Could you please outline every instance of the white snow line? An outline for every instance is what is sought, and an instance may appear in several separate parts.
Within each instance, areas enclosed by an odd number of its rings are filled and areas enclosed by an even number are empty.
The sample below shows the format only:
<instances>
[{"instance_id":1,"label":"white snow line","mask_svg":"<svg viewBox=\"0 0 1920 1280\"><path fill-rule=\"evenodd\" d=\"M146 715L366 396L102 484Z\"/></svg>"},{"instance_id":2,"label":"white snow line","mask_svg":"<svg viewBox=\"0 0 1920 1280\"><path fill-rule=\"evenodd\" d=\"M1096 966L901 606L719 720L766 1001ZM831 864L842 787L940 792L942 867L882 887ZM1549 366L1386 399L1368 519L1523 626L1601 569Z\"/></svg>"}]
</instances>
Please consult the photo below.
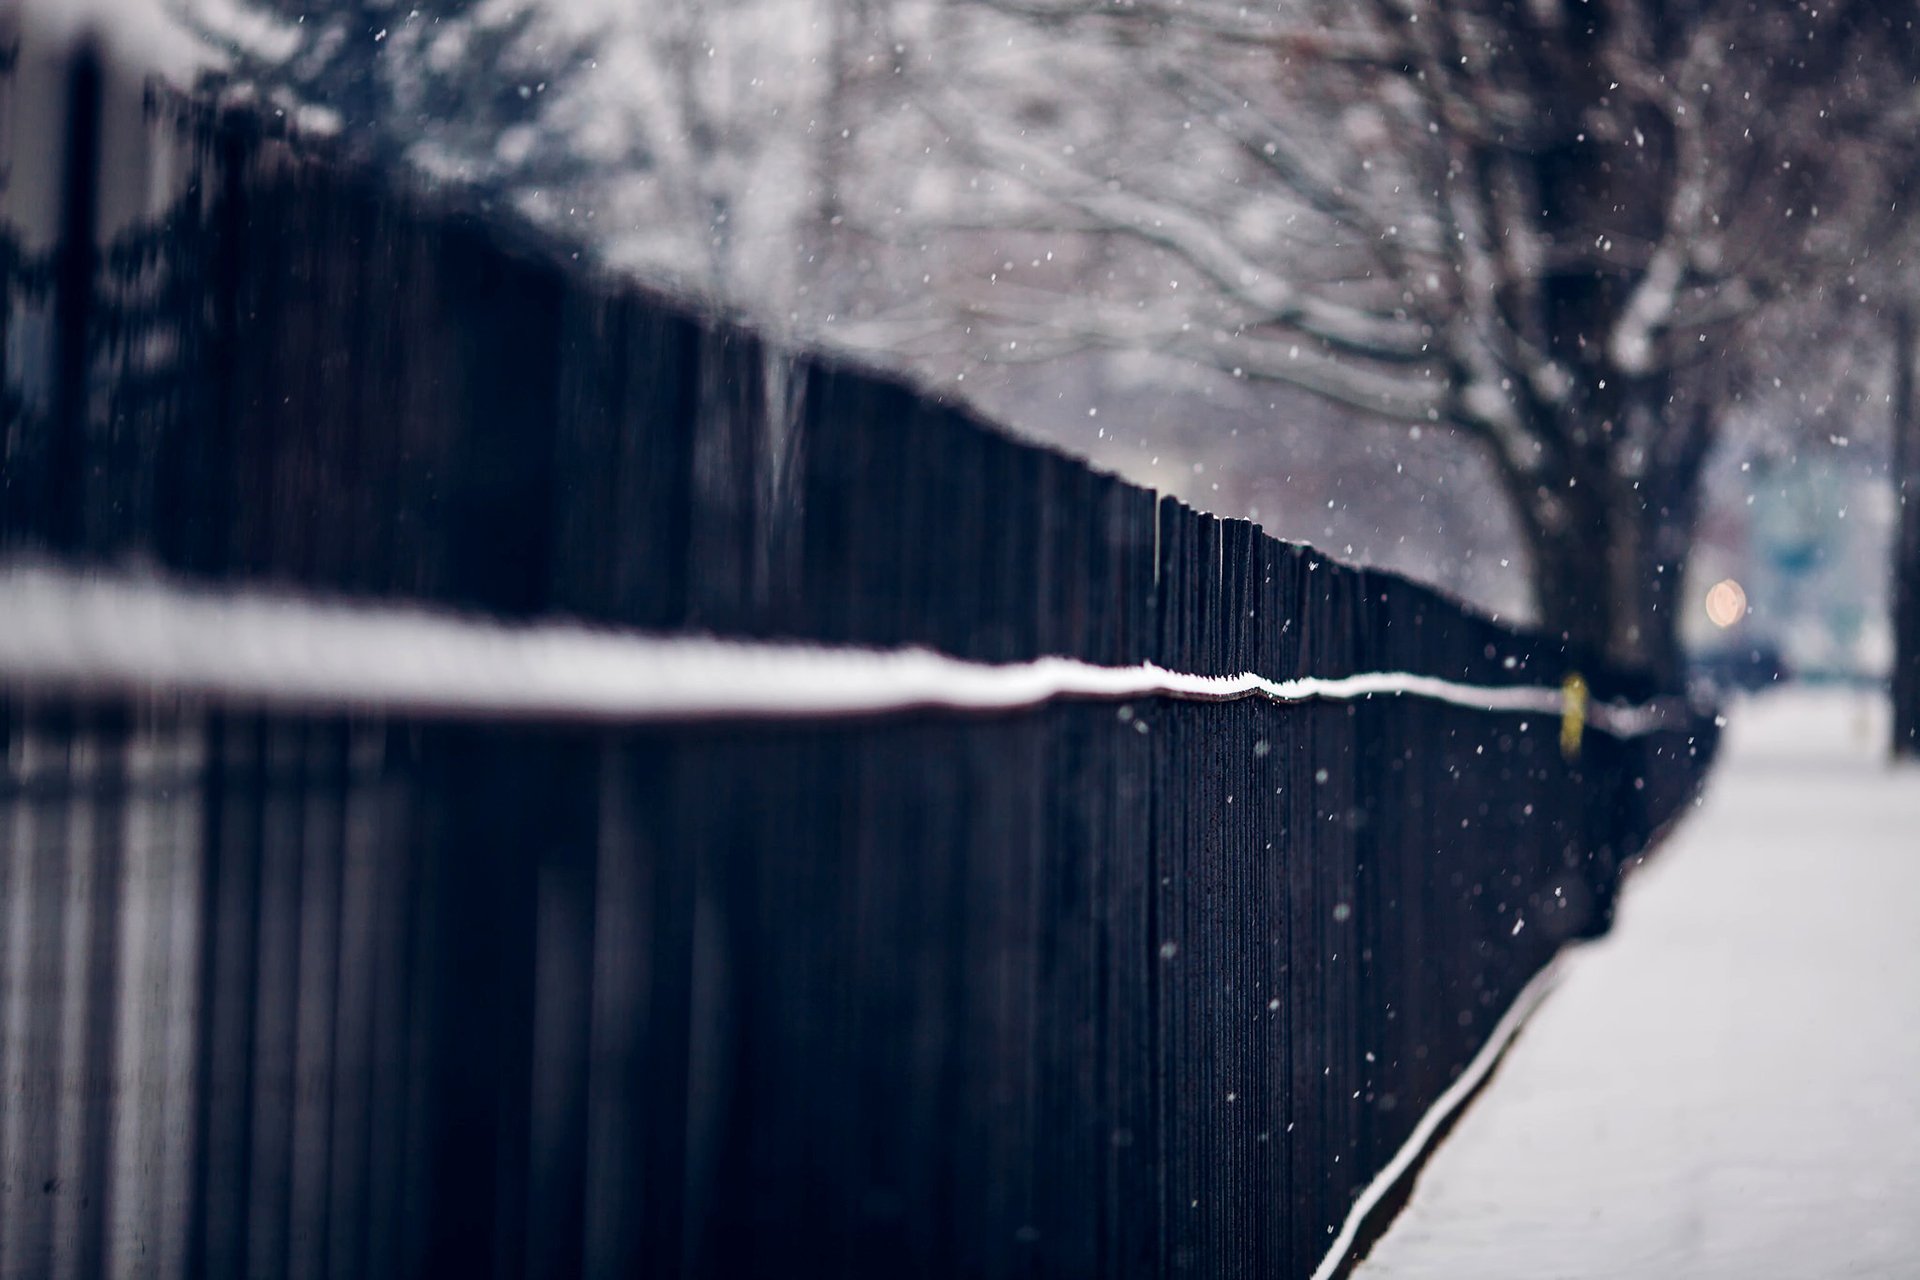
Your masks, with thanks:
<instances>
[{"instance_id":1,"label":"white snow line","mask_svg":"<svg viewBox=\"0 0 1920 1280\"><path fill-rule=\"evenodd\" d=\"M83 691L170 691L283 708L381 708L433 716L583 719L608 722L845 717L927 708L1002 712L1065 698L1111 700L1157 696L1204 700L1264 697L1280 702L1410 695L1487 711L1561 715L1563 694L1555 688L1479 686L1395 671L1277 681L1252 674L1213 678L1144 664L1114 668L1056 656L1000 665L966 661L924 649L875 650L625 632L557 621L519 625L386 603L348 603L256 590L217 590L143 578L18 564L0 569L0 680L24 687ZM1595 706L1588 713L1594 727L1622 736L1650 732L1666 722L1663 708Z\"/></svg>"},{"instance_id":2,"label":"white snow line","mask_svg":"<svg viewBox=\"0 0 1920 1280\"><path fill-rule=\"evenodd\" d=\"M1430 1106L1402 1147L1356 1199L1337 1236L1310 1279L1327 1280L1339 1273L1365 1222L1429 1149L1440 1129L1464 1106L1490 1075L1516 1035L1562 977L1566 952L1556 955L1524 986L1487 1040L1456 1081Z\"/></svg>"}]
</instances>

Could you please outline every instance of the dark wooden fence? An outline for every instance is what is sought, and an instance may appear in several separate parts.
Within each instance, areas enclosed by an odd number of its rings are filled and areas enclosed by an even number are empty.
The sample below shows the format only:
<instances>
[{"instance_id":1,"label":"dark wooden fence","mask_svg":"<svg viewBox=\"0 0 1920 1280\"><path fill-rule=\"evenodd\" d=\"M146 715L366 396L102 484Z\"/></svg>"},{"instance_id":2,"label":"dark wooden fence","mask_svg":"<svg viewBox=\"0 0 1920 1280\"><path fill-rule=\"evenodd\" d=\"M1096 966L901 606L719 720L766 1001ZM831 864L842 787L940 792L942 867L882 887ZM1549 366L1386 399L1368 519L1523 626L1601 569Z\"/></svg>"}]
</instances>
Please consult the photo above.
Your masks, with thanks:
<instances>
[{"instance_id":1,"label":"dark wooden fence","mask_svg":"<svg viewBox=\"0 0 1920 1280\"><path fill-rule=\"evenodd\" d=\"M1562 941L1604 927L1618 871L1694 793L1713 730L1683 712L1641 737L1594 732L1563 756L1560 719L1404 695L1351 702L1058 701L1002 714L917 713L794 723L621 724L433 718L363 704L295 713L157 687L129 693L8 680L0 690L0 1276L1309 1275L1355 1202ZM8 227L0 548L8 557L533 619L939 651L992 663L1047 655L1279 678L1403 670L1481 686L1555 686L1577 669L1602 701L1659 692L1396 577L1351 568L1103 476L895 383L799 354L504 239L509 233L275 136L257 121L133 98L84 56L72 74L56 235ZM104 218L97 159L118 130L146 139L154 198L136 220Z\"/></svg>"}]
</instances>

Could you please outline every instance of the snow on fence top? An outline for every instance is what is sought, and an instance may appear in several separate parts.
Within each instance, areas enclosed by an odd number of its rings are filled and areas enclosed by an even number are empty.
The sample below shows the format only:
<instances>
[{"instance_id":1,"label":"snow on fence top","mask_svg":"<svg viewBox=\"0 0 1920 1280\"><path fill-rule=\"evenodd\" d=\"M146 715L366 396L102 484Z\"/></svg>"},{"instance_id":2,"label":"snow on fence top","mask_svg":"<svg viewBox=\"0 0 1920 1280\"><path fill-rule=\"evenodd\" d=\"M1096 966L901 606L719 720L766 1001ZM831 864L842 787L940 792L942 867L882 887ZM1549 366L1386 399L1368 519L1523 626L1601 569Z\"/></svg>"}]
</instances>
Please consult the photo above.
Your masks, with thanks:
<instances>
[{"instance_id":1,"label":"snow on fence top","mask_svg":"<svg viewBox=\"0 0 1920 1280\"><path fill-rule=\"evenodd\" d=\"M1219 702L1255 696L1281 703L1410 695L1479 710L1563 716L1569 699L1563 688L1473 685L1400 671L1276 681L1251 673L1215 677L1170 671L1148 663L1114 668L1056 656L1002 664L970 662L924 649L878 650L619 632L567 623L506 624L421 609L312 600L286 594L220 592L129 577L85 576L44 565L0 569L0 611L14 621L0 635L0 680L77 694L174 692L281 710L378 709L415 716L641 722L664 720L834 718L926 709L1005 712L1063 699L1121 700L1151 696ZM1684 724L1690 712L1677 698L1639 705L1603 704L1586 709L1587 721L1602 732L1629 738Z\"/></svg>"}]
</instances>

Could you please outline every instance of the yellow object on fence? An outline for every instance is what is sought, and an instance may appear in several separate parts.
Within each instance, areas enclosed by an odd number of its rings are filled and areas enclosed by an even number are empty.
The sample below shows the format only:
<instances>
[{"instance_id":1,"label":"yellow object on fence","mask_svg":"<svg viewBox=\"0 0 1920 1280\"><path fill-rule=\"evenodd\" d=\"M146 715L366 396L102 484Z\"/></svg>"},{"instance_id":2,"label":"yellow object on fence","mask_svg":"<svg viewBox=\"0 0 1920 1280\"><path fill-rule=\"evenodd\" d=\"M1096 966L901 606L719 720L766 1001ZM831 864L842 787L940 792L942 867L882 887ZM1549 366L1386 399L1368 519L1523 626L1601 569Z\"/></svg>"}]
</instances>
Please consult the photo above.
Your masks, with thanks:
<instances>
[{"instance_id":1,"label":"yellow object on fence","mask_svg":"<svg viewBox=\"0 0 1920 1280\"><path fill-rule=\"evenodd\" d=\"M1560 736L1560 744L1563 756L1570 761L1578 758L1587 718L1589 692L1587 684L1578 672L1567 674L1562 685L1563 709Z\"/></svg>"}]
</instances>

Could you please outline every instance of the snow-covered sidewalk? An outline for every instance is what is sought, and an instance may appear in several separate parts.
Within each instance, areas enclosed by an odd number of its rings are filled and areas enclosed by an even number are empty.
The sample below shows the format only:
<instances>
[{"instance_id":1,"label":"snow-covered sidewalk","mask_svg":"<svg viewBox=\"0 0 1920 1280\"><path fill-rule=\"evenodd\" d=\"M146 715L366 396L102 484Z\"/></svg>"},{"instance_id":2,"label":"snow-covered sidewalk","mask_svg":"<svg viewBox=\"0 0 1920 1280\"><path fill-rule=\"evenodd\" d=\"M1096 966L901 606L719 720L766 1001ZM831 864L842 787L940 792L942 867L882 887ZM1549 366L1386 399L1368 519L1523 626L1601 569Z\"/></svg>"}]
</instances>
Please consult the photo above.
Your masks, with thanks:
<instances>
[{"instance_id":1,"label":"snow-covered sidewalk","mask_svg":"<svg viewBox=\"0 0 1920 1280\"><path fill-rule=\"evenodd\" d=\"M1420 1175L1407 1206L1354 1275L1364 1280L1553 1280L1567 1277L1920 1277L1920 774L1884 765L1885 705L1861 694L1787 690L1733 707L1722 759L1702 807L1628 884L1613 935L1566 957L1562 979Z\"/></svg>"}]
</instances>

